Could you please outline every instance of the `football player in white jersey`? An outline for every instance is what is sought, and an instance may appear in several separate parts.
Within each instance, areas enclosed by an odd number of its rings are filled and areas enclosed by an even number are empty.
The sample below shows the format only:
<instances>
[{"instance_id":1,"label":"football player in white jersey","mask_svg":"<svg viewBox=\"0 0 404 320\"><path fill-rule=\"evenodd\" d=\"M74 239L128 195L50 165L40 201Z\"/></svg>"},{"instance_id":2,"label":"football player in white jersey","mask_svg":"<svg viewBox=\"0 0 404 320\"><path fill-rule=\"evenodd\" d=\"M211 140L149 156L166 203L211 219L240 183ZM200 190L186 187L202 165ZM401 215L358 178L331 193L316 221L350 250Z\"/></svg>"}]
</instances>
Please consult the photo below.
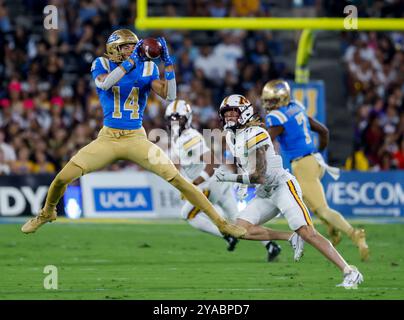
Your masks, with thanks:
<instances>
[{"instance_id":1,"label":"football player in white jersey","mask_svg":"<svg viewBox=\"0 0 404 320\"><path fill-rule=\"evenodd\" d=\"M248 185L257 185L256 197L239 213L237 224L247 229L247 233L242 238L252 240L268 240L268 230L260 225L270 220L280 213L286 218L290 228L337 266L343 273L343 282L339 285L348 288L355 288L363 281L363 277L356 267L349 265L328 240L315 230L308 210L302 199L302 193L299 185L294 176L284 169L281 156L276 154L270 137L267 131L260 126L260 121L254 112L252 104L243 96L235 94L227 97L223 100L219 110L219 115L227 132L226 141L242 174L229 173L217 168L214 175L217 181L242 183Z\"/></svg>"},{"instance_id":2,"label":"football player in white jersey","mask_svg":"<svg viewBox=\"0 0 404 320\"><path fill-rule=\"evenodd\" d=\"M221 183L212 178L215 168L219 166L217 159L215 159L214 154L207 145L203 136L195 129L191 127L192 117L192 110L190 105L184 100L175 100L168 105L165 112L165 120L171 136L171 150L170 154L174 163L180 167L185 177L190 180L193 184L198 186L215 207L217 211L221 213L230 221L235 221L238 213L237 201L233 193L233 183ZM186 201L180 214L188 223L195 228L219 237L223 236L218 229L205 213L201 212L188 201ZM280 252L280 246L271 241L263 241L268 254L268 261L273 261ZM227 250L233 251L238 241L235 237L228 236L223 237L228 242ZM221 166L225 171L227 167Z\"/></svg>"}]
</instances>

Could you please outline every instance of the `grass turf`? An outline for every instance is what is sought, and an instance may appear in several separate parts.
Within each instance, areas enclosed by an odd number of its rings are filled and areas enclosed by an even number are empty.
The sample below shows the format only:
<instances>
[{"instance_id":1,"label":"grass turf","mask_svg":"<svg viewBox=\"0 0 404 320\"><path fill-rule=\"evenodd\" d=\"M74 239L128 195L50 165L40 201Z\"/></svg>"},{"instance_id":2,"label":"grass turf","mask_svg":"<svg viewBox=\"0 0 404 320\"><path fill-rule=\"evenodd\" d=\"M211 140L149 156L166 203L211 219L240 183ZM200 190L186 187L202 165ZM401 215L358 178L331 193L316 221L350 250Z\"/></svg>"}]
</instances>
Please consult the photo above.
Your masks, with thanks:
<instances>
[{"instance_id":1,"label":"grass turf","mask_svg":"<svg viewBox=\"0 0 404 320\"><path fill-rule=\"evenodd\" d=\"M367 224L368 243L371 250L371 260L365 263L360 262L356 247L345 237L338 248L348 262L357 266L366 279L357 291L334 287L343 279L338 269L307 244L302 262L294 263L292 250L287 242L279 242L283 250L277 262L266 263L266 253L261 242L241 241L234 252L226 252L226 243L222 240L196 230L184 223L153 222L142 224L55 223L44 226L36 234L24 235L19 230L20 224L0 224L0 299L220 299L255 299L259 300L296 299L404 299L404 279L402 246L404 242L404 224ZM58 290L44 290L43 283L46 276L43 272L46 265L55 265L58 269ZM272 227L287 230L285 223L274 223ZM324 235L324 227L317 227Z\"/></svg>"}]
</instances>

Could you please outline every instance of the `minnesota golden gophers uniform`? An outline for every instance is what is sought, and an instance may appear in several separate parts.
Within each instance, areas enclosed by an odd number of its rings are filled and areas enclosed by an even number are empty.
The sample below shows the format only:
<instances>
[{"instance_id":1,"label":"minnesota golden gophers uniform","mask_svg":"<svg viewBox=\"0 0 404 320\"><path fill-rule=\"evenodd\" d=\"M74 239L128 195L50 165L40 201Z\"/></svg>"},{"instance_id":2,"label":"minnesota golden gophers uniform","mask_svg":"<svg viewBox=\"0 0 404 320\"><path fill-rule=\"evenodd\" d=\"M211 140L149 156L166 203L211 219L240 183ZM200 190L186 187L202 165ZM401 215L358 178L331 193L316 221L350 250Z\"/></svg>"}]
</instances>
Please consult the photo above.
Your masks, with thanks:
<instances>
[{"instance_id":1,"label":"minnesota golden gophers uniform","mask_svg":"<svg viewBox=\"0 0 404 320\"><path fill-rule=\"evenodd\" d=\"M237 217L253 224L262 224L272 219L280 212L287 220L291 229L296 230L302 226L312 224L309 212L302 200L302 193L299 185L294 176L284 169L281 156L276 154L271 140L266 130L257 126L251 126L241 130L229 131L226 136L226 141L241 171L245 173L252 173L255 169L255 153L257 149L266 146L266 166L265 183L257 186L256 196Z\"/></svg>"}]
</instances>

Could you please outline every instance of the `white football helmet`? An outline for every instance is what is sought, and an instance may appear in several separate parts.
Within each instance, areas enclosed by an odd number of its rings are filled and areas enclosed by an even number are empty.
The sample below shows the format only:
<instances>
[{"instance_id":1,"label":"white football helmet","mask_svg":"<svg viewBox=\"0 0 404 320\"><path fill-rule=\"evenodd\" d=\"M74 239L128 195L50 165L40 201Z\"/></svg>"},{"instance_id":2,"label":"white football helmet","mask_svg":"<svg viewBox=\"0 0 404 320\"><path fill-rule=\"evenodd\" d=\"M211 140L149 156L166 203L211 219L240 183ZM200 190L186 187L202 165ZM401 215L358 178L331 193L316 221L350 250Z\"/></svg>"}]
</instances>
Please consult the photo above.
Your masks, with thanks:
<instances>
[{"instance_id":1,"label":"white football helmet","mask_svg":"<svg viewBox=\"0 0 404 320\"><path fill-rule=\"evenodd\" d=\"M248 99L241 95L235 94L225 97L220 106L219 111L219 117L223 123L223 129L236 129L244 125L251 120L255 113L253 107L251 103ZM238 110L239 114L238 118L237 123L233 123L233 121L226 123L225 119L224 114L227 110L234 110L234 109Z\"/></svg>"},{"instance_id":2,"label":"white football helmet","mask_svg":"<svg viewBox=\"0 0 404 320\"><path fill-rule=\"evenodd\" d=\"M190 128L192 121L192 110L190 105L184 100L175 100L170 103L167 107L165 111L165 118L168 128L178 134L182 131L186 129Z\"/></svg>"}]
</instances>

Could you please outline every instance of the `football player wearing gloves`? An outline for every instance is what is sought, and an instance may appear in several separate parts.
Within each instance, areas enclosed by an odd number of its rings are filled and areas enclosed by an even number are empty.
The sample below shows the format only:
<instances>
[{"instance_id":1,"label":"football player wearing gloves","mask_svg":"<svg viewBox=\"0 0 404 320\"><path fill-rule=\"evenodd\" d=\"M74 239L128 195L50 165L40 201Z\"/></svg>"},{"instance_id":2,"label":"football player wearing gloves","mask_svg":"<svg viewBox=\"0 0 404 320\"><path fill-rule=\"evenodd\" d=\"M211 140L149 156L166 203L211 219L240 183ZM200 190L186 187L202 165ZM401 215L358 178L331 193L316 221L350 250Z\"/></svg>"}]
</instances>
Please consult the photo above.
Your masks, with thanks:
<instances>
[{"instance_id":1,"label":"football player wearing gloves","mask_svg":"<svg viewBox=\"0 0 404 320\"><path fill-rule=\"evenodd\" d=\"M256 240L289 240L295 249L295 260L299 260L304 250L296 250L296 248L303 247L303 240L309 243L324 255L327 259L335 264L343 273L343 282L339 285L348 288L355 288L363 281L363 277L356 267L350 266L336 250L330 242L314 229L308 209L302 199L302 194L299 184L293 175L283 168L282 158L276 154L270 137L267 131L259 126L259 122L254 113L253 106L244 96L234 94L225 98L220 106L219 114L224 126L228 130L226 141L238 165L244 173L240 174L227 173L219 168L215 172L216 181L241 183L249 185L257 185L256 196L238 216L237 224L246 228L247 232L243 239ZM280 232L260 226L274 218L278 213L282 214L286 219L293 233Z\"/></svg>"},{"instance_id":2,"label":"football player wearing gloves","mask_svg":"<svg viewBox=\"0 0 404 320\"><path fill-rule=\"evenodd\" d=\"M165 65L165 79L159 79L159 73L157 65L151 61L146 61L139 53L139 49L142 43L133 32L127 29L119 29L112 33L106 43L106 57L97 57L92 64L91 70L104 116L104 126L100 131L96 140L79 150L58 174L50 186L46 199L45 205L40 211L38 216L31 219L22 226L22 232L27 233L34 232L45 223L54 221L56 217L56 206L66 189L68 184L85 174L99 170L119 160L125 160L133 162L145 169L158 175L174 186L196 207L205 212L223 234L239 237L245 233L244 228L230 224L218 214L214 207L200 190L181 175L163 150L148 140L142 124L144 112L150 90L154 91L164 99L172 100L176 99L175 84L175 77L172 60L169 55L165 39L159 38L163 51L161 58Z\"/></svg>"},{"instance_id":3,"label":"football player wearing gloves","mask_svg":"<svg viewBox=\"0 0 404 320\"><path fill-rule=\"evenodd\" d=\"M339 176L339 169L326 164L320 152L327 147L329 138L328 129L322 124L306 114L304 106L297 101L291 100L290 89L287 82L280 80L272 80L265 85L262 91L262 105L267 112L266 123L272 140L277 138L283 151L291 161L292 170L302 189L303 197L308 207L326 226L333 245L337 245L341 240L341 231L349 237L358 247L360 256L363 261L367 260L369 256L369 250L364 229L356 229L338 212L328 206L323 187L320 180L326 171L336 180ZM311 131L319 133L319 150L316 149Z\"/></svg>"}]
</instances>

